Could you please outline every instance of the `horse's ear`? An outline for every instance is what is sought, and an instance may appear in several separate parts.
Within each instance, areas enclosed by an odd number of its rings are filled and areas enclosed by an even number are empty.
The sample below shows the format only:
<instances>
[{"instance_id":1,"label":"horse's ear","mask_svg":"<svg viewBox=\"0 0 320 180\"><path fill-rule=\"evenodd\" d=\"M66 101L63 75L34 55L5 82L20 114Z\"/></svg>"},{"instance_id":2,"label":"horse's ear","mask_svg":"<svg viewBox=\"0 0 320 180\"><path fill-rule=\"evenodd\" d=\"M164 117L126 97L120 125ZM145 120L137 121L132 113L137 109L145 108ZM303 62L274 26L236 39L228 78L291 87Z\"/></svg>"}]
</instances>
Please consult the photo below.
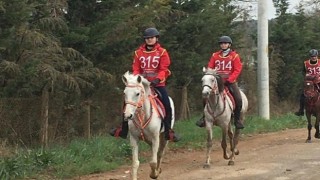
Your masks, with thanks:
<instances>
[{"instance_id":1,"label":"horse's ear","mask_svg":"<svg viewBox=\"0 0 320 180\"><path fill-rule=\"evenodd\" d=\"M137 79L138 83L141 83L142 79L140 75L139 75Z\"/></svg>"},{"instance_id":2,"label":"horse's ear","mask_svg":"<svg viewBox=\"0 0 320 180\"><path fill-rule=\"evenodd\" d=\"M203 67L203 73L206 73L207 70L206 67Z\"/></svg>"},{"instance_id":3,"label":"horse's ear","mask_svg":"<svg viewBox=\"0 0 320 180\"><path fill-rule=\"evenodd\" d=\"M127 78L125 78L129 75L129 71L128 71L122 76L122 80L124 84L127 84Z\"/></svg>"},{"instance_id":4,"label":"horse's ear","mask_svg":"<svg viewBox=\"0 0 320 180\"><path fill-rule=\"evenodd\" d=\"M126 79L125 75L123 75L122 78L123 83L126 84L127 84L127 77Z\"/></svg>"}]
</instances>

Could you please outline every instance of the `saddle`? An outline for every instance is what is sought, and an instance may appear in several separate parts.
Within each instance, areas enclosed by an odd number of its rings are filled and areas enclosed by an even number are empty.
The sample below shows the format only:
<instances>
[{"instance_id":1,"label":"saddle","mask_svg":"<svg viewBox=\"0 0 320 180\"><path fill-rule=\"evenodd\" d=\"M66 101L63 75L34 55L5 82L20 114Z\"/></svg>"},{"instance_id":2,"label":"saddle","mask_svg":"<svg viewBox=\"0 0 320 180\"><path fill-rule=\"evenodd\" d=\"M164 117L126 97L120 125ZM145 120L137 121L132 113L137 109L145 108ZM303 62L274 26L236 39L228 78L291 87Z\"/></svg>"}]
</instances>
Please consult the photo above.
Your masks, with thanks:
<instances>
[{"instance_id":1,"label":"saddle","mask_svg":"<svg viewBox=\"0 0 320 180\"><path fill-rule=\"evenodd\" d=\"M153 88L152 87L152 92L151 92L153 97L154 97L155 102L156 103L151 105L155 106L156 109L159 115L162 119L163 120L166 114L165 108L161 100L162 100L162 98L161 94L157 89Z\"/></svg>"},{"instance_id":2,"label":"saddle","mask_svg":"<svg viewBox=\"0 0 320 180\"><path fill-rule=\"evenodd\" d=\"M227 86L225 86L224 89L224 95L228 96L231 102L233 108L234 110L236 106L234 98L229 90Z\"/></svg>"}]
</instances>

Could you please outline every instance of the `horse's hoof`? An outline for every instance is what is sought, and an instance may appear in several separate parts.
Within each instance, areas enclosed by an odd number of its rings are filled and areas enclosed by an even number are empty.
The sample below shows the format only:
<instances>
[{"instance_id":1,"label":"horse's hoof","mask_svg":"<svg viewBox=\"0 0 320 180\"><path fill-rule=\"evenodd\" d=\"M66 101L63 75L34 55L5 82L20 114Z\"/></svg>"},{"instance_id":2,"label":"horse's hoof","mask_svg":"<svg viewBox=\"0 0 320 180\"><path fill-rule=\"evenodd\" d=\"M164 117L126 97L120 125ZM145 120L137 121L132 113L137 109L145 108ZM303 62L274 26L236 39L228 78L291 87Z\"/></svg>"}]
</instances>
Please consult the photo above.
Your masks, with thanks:
<instances>
[{"instance_id":1,"label":"horse's hoof","mask_svg":"<svg viewBox=\"0 0 320 180\"><path fill-rule=\"evenodd\" d=\"M235 149L235 155L239 155L240 153L241 152L237 149L236 151Z\"/></svg>"},{"instance_id":2,"label":"horse's hoof","mask_svg":"<svg viewBox=\"0 0 320 180\"><path fill-rule=\"evenodd\" d=\"M234 161L229 161L228 164L229 166L234 165Z\"/></svg>"},{"instance_id":3,"label":"horse's hoof","mask_svg":"<svg viewBox=\"0 0 320 180\"><path fill-rule=\"evenodd\" d=\"M230 159L229 155L224 155L224 159L228 160L229 159Z\"/></svg>"},{"instance_id":4,"label":"horse's hoof","mask_svg":"<svg viewBox=\"0 0 320 180\"><path fill-rule=\"evenodd\" d=\"M307 139L306 142L307 143L311 143L311 139Z\"/></svg>"},{"instance_id":5,"label":"horse's hoof","mask_svg":"<svg viewBox=\"0 0 320 180\"><path fill-rule=\"evenodd\" d=\"M315 134L315 136L314 137L318 139L320 139L320 135L319 134Z\"/></svg>"},{"instance_id":6,"label":"horse's hoof","mask_svg":"<svg viewBox=\"0 0 320 180\"><path fill-rule=\"evenodd\" d=\"M158 175L150 175L150 178L153 179L157 179L158 177Z\"/></svg>"},{"instance_id":7,"label":"horse's hoof","mask_svg":"<svg viewBox=\"0 0 320 180\"><path fill-rule=\"evenodd\" d=\"M203 168L205 169L209 169L210 168L210 164L204 164Z\"/></svg>"}]
</instances>

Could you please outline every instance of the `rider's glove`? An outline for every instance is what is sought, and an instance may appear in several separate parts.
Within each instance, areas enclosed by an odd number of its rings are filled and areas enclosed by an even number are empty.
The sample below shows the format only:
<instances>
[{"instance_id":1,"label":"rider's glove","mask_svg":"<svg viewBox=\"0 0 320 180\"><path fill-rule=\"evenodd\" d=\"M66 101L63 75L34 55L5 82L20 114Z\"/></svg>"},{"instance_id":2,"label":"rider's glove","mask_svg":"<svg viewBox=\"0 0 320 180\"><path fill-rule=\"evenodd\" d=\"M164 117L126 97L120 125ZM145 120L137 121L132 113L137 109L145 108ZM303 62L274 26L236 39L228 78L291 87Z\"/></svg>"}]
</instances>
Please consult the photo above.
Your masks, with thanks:
<instances>
[{"instance_id":1,"label":"rider's glove","mask_svg":"<svg viewBox=\"0 0 320 180\"><path fill-rule=\"evenodd\" d=\"M150 85L153 86L155 86L160 83L160 79L159 78L155 78L157 79L152 80Z\"/></svg>"}]
</instances>

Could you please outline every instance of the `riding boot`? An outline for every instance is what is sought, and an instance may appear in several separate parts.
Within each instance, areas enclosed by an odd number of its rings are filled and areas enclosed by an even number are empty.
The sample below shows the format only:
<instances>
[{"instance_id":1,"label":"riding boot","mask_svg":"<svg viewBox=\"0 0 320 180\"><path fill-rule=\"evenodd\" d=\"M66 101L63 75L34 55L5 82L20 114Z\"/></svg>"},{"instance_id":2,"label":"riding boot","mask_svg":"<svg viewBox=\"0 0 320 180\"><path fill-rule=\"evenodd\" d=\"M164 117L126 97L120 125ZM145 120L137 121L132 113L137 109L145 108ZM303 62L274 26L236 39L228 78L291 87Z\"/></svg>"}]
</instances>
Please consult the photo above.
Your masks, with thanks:
<instances>
[{"instance_id":1,"label":"riding boot","mask_svg":"<svg viewBox=\"0 0 320 180\"><path fill-rule=\"evenodd\" d=\"M164 121L163 120L165 130L164 131L165 135L165 139L168 140L175 142L177 142L181 140L180 136L171 129L171 122L172 118L165 118Z\"/></svg>"},{"instance_id":2,"label":"riding boot","mask_svg":"<svg viewBox=\"0 0 320 180\"><path fill-rule=\"evenodd\" d=\"M243 129L244 127L244 126L240 119L241 109L237 108L236 109L234 113L234 124L237 130L238 129Z\"/></svg>"},{"instance_id":3,"label":"riding boot","mask_svg":"<svg viewBox=\"0 0 320 180\"><path fill-rule=\"evenodd\" d=\"M204 121L205 116L204 113L203 115L196 123L197 126L200 127L205 127L205 119ZM204 99L203 99L203 106L204 108L206 104L206 100Z\"/></svg>"},{"instance_id":4,"label":"riding boot","mask_svg":"<svg viewBox=\"0 0 320 180\"><path fill-rule=\"evenodd\" d=\"M236 105L234 112L234 124L237 130L238 129L243 129L244 127L243 123L242 123L240 118L241 114L242 104L242 100L241 96L240 91L236 83L229 83L227 84L231 94L233 95L235 102L235 107Z\"/></svg>"},{"instance_id":5,"label":"riding boot","mask_svg":"<svg viewBox=\"0 0 320 180\"><path fill-rule=\"evenodd\" d=\"M109 133L112 136L116 137L120 137L124 139L126 139L128 134L128 121L122 121L122 126L121 126L117 128L112 128Z\"/></svg>"},{"instance_id":6,"label":"riding boot","mask_svg":"<svg viewBox=\"0 0 320 180\"><path fill-rule=\"evenodd\" d=\"M304 116L304 104L305 98L304 94L301 94L300 97L300 106L298 111L294 113L296 116Z\"/></svg>"},{"instance_id":7,"label":"riding boot","mask_svg":"<svg viewBox=\"0 0 320 180\"><path fill-rule=\"evenodd\" d=\"M205 116L204 113L203 115L196 123L197 126L200 127L205 127L205 119L204 121Z\"/></svg>"}]
</instances>

